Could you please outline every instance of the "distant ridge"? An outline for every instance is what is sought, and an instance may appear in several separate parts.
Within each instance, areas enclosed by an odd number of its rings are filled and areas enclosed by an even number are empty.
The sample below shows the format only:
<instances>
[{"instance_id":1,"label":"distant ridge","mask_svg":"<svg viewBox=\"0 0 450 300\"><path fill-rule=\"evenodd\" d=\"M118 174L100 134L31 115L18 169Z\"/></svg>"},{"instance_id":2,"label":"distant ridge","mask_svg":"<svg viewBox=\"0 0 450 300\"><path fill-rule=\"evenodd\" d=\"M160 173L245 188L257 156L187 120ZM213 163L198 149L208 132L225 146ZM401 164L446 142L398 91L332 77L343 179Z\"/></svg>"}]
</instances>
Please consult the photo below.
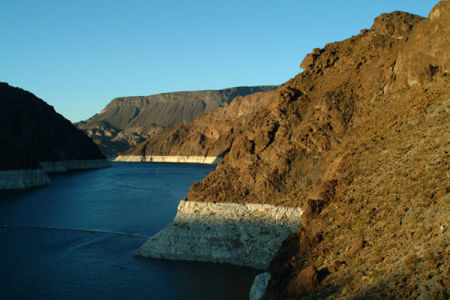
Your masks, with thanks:
<instances>
[{"instance_id":1,"label":"distant ridge","mask_svg":"<svg viewBox=\"0 0 450 300\"><path fill-rule=\"evenodd\" d=\"M135 96L114 98L101 112L86 120L75 124L78 128L82 130L96 142L106 156L113 157L144 141L151 136L165 128L190 122L205 113L227 105L235 98L239 96L244 96L258 92L274 90L277 86L269 85L265 86L238 87L216 90L187 91L166 93L147 96Z\"/></svg>"}]
</instances>

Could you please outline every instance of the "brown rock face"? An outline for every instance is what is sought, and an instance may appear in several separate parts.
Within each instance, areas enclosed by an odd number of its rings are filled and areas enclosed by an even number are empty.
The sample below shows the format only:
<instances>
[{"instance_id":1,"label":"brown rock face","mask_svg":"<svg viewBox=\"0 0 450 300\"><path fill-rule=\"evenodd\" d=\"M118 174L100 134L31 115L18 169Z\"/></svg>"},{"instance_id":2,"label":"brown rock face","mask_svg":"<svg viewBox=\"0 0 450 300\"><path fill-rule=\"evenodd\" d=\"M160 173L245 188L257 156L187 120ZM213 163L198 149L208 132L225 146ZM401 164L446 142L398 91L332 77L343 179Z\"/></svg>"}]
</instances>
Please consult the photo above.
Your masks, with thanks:
<instances>
[{"instance_id":1,"label":"brown rock face","mask_svg":"<svg viewBox=\"0 0 450 300\"><path fill-rule=\"evenodd\" d=\"M448 297L449 292L444 283L449 281L448 223L450 210L448 199L450 120L450 86L448 82L450 10L449 0L436 5L428 18L397 12L382 15L376 19L372 28L341 42L330 43L306 56L301 65L304 71L272 92L261 93L237 99L228 106L205 115L191 123L175 127L156 136L127 154L134 155L225 155L219 166L202 181L191 186L187 200L247 203L266 203L289 206L300 206L305 211L302 228L288 238L268 268L272 276L265 294L266 299L282 299L287 296L318 298L337 298ZM307 271L311 283L305 289L296 279L308 266L317 266L318 277Z\"/></svg>"},{"instance_id":2,"label":"brown rock face","mask_svg":"<svg viewBox=\"0 0 450 300\"><path fill-rule=\"evenodd\" d=\"M60 115L50 106L32 94L19 88L12 87L5 83L0 83L0 170L29 169L38 167L38 162L45 161L74 160L103 159L105 158L96 145L80 130L73 126L70 122Z\"/></svg>"},{"instance_id":3,"label":"brown rock face","mask_svg":"<svg viewBox=\"0 0 450 300\"><path fill-rule=\"evenodd\" d=\"M286 201L285 195L294 190L309 190L311 182L317 189L310 192L313 197L328 180L332 178L338 164L333 168L327 167L331 163L326 157L328 153L334 152L355 129L362 126L366 119L361 113L371 100L387 91L390 84L395 84L393 69L399 51L404 45L404 39L378 33L377 28L373 29L341 42L329 44L323 49L317 49L303 61L304 72L284 84L271 96L271 100L259 106L257 110L245 116L234 129L229 147L227 154L223 163L203 181L191 187L188 198L194 201L260 202L289 205L300 205L300 203ZM398 34L405 34L424 18L401 13L383 16L388 24L400 24ZM384 23L379 20L377 27L386 27ZM218 128L210 123L208 127ZM252 99L246 99L241 102L245 103ZM182 143L186 144L187 139L182 139ZM398 17L400 21L394 22Z\"/></svg>"},{"instance_id":4,"label":"brown rock face","mask_svg":"<svg viewBox=\"0 0 450 300\"><path fill-rule=\"evenodd\" d=\"M417 16L413 15L403 12L396 11L391 13L381 15L374 19L374 23L371 29L377 33L381 35L392 37L398 39L403 39L407 37L413 26L422 21L422 18L418 18Z\"/></svg>"},{"instance_id":5,"label":"brown rock face","mask_svg":"<svg viewBox=\"0 0 450 300\"><path fill-rule=\"evenodd\" d=\"M409 39L400 52L394 68L394 74L398 82L404 86L411 86L432 80L433 77L436 73L449 74L449 66L450 48L447 37L450 35L449 21L447 11L449 6L448 1L442 1L436 5L430 13L428 18L418 24L414 31L409 35Z\"/></svg>"}]
</instances>

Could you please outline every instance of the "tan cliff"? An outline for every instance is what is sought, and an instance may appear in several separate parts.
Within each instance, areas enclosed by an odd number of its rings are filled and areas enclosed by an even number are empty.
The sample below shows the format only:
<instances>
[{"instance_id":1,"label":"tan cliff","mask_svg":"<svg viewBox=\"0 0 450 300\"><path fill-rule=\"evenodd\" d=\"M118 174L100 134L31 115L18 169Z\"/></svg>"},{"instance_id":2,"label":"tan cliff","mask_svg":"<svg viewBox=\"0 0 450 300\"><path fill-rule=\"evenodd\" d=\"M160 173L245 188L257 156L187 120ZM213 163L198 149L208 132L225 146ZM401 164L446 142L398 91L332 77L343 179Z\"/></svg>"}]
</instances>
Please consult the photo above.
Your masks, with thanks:
<instances>
[{"instance_id":1,"label":"tan cliff","mask_svg":"<svg viewBox=\"0 0 450 300\"><path fill-rule=\"evenodd\" d=\"M156 135L125 154L129 156L167 155L223 156L217 168L204 179L190 188L187 200L201 202L254 203L298 207L303 211L301 227L284 242L268 269L271 277L264 297L268 299L299 298L445 298L449 297L450 279L449 223L450 219L450 86L448 77L450 48L450 5L447 0L437 4L426 18L402 12L394 12L377 16L372 27L344 41L331 43L307 55L300 66L305 70L274 91L239 98L224 108L209 113L190 123L173 127Z\"/></svg>"}]
</instances>

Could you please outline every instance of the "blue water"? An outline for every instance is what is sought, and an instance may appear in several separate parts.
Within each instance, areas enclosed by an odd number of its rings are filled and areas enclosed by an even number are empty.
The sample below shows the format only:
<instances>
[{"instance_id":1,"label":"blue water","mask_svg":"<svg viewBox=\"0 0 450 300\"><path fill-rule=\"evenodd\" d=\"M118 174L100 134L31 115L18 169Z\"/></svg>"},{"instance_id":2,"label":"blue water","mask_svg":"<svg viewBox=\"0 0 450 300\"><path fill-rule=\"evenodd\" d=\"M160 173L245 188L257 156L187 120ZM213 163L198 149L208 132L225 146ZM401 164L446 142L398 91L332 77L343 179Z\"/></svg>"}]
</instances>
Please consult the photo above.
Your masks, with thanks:
<instances>
[{"instance_id":1,"label":"blue water","mask_svg":"<svg viewBox=\"0 0 450 300\"><path fill-rule=\"evenodd\" d=\"M112 168L75 172L53 175L51 185L23 191L0 191L0 299L124 299L248 299L248 292L256 270L222 264L145 259L134 257L133 253L148 237L161 229L174 218L179 200L186 196L190 185L206 176L214 167L203 165L166 164L114 163Z\"/></svg>"}]
</instances>

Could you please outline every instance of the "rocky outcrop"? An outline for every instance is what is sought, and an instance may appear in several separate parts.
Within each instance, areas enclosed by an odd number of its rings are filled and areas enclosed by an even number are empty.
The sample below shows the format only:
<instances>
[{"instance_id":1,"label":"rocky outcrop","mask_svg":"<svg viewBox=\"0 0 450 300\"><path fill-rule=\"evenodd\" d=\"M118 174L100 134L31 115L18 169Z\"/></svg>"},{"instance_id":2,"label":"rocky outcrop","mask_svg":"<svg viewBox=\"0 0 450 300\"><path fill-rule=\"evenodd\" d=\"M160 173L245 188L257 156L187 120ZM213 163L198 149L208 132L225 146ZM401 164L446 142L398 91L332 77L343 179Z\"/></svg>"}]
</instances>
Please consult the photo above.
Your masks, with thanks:
<instances>
[{"instance_id":1,"label":"rocky outcrop","mask_svg":"<svg viewBox=\"0 0 450 300\"><path fill-rule=\"evenodd\" d=\"M110 165L98 148L90 139L63 117L55 112L53 108L32 94L19 88L12 87L5 83L0 83L0 104L2 108L0 112L0 157L0 189L19 189L44 184L48 184L50 180L45 172L63 171L67 170L106 167Z\"/></svg>"},{"instance_id":2,"label":"rocky outcrop","mask_svg":"<svg viewBox=\"0 0 450 300\"><path fill-rule=\"evenodd\" d=\"M74 124L82 130L97 143L106 156L113 157L144 141L165 128L190 122L205 113L227 105L236 97L245 96L257 92L273 90L277 86L257 86L253 87L238 87L219 90L207 90L165 93L149 96L121 97L113 100L98 114L85 121Z\"/></svg>"},{"instance_id":3,"label":"rocky outcrop","mask_svg":"<svg viewBox=\"0 0 450 300\"><path fill-rule=\"evenodd\" d=\"M265 293L265 299L281 299L285 297L326 298L413 298L448 297L450 276L447 267L450 263L448 248L449 177L450 87L448 79L450 11L449 1L440 1L427 18L400 12L384 14L375 19L373 26L344 41L331 43L307 55L301 64L304 71L281 86L275 91L257 94L237 99L228 106L209 113L188 124L180 125L158 134L127 153L131 155L221 155L223 159L205 179L190 186L188 201L246 204L253 203L302 208L302 226L285 240L268 268L271 278Z\"/></svg>"},{"instance_id":4,"label":"rocky outcrop","mask_svg":"<svg viewBox=\"0 0 450 300\"><path fill-rule=\"evenodd\" d=\"M300 224L301 209L296 208L280 207L268 205L254 204L210 203L181 201L174 221L161 231L151 238L140 248L136 251L136 255L155 258L217 262L228 263L260 269L265 269L285 238L297 229Z\"/></svg>"},{"instance_id":5,"label":"rocky outcrop","mask_svg":"<svg viewBox=\"0 0 450 300\"><path fill-rule=\"evenodd\" d=\"M249 295L249 300L259 300L263 298L265 291L266 288L271 276L267 271L256 276L250 290Z\"/></svg>"}]
</instances>

